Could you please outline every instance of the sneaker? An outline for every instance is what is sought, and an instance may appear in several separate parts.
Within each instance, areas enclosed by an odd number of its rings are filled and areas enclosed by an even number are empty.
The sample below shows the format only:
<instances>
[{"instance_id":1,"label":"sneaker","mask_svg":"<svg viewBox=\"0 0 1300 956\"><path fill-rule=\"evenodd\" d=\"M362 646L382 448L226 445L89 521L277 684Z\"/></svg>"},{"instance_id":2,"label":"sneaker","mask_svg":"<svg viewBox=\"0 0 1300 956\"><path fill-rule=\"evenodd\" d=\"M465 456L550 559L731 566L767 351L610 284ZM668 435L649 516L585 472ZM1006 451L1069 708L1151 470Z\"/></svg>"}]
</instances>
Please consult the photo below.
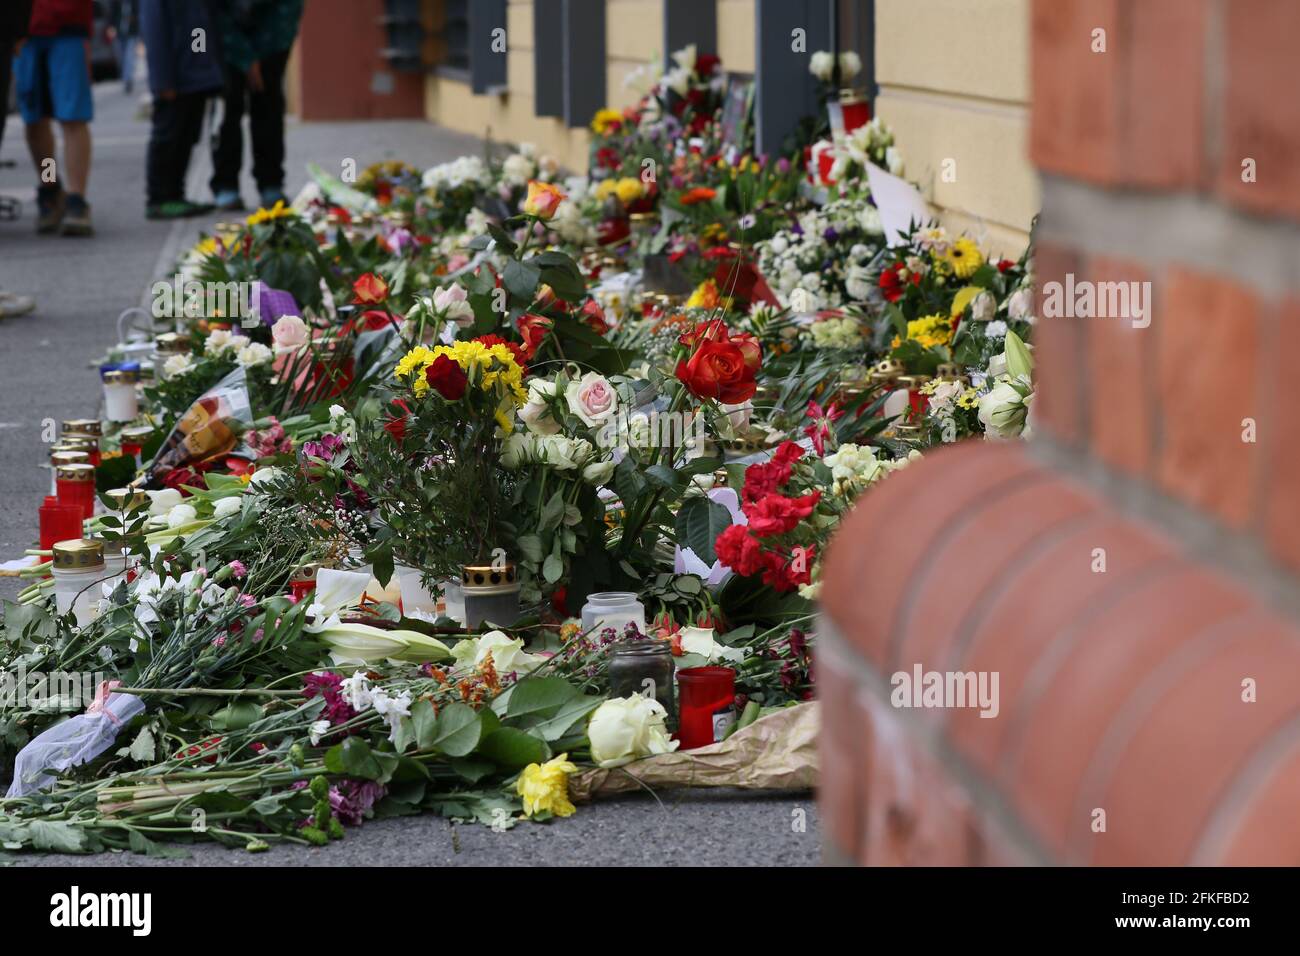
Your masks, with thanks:
<instances>
[{"instance_id":1,"label":"sneaker","mask_svg":"<svg viewBox=\"0 0 1300 956\"><path fill-rule=\"evenodd\" d=\"M279 202L283 202L286 206L289 205L289 200L282 190L278 188L272 189L264 189L260 191L260 199L261 207L267 209L272 209Z\"/></svg>"},{"instance_id":2,"label":"sneaker","mask_svg":"<svg viewBox=\"0 0 1300 956\"><path fill-rule=\"evenodd\" d=\"M88 236L93 234L93 229L89 205L82 196L69 193L67 197L65 210L60 230L62 236Z\"/></svg>"},{"instance_id":3,"label":"sneaker","mask_svg":"<svg viewBox=\"0 0 1300 956\"><path fill-rule=\"evenodd\" d=\"M223 190L216 193L214 199L215 209L222 211L244 211L246 208L239 193L234 190Z\"/></svg>"},{"instance_id":4,"label":"sneaker","mask_svg":"<svg viewBox=\"0 0 1300 956\"><path fill-rule=\"evenodd\" d=\"M197 203L182 199L150 204L146 207L146 218L152 220L172 220L192 217L206 214L213 210L213 205Z\"/></svg>"},{"instance_id":5,"label":"sneaker","mask_svg":"<svg viewBox=\"0 0 1300 956\"><path fill-rule=\"evenodd\" d=\"M29 313L35 308L35 301L32 297L18 295L0 290L0 319L19 316Z\"/></svg>"},{"instance_id":6,"label":"sneaker","mask_svg":"<svg viewBox=\"0 0 1300 956\"><path fill-rule=\"evenodd\" d=\"M57 186L43 186L38 189L37 202L38 215L37 220L37 234L49 234L57 232L64 218L67 198L63 190Z\"/></svg>"}]
</instances>

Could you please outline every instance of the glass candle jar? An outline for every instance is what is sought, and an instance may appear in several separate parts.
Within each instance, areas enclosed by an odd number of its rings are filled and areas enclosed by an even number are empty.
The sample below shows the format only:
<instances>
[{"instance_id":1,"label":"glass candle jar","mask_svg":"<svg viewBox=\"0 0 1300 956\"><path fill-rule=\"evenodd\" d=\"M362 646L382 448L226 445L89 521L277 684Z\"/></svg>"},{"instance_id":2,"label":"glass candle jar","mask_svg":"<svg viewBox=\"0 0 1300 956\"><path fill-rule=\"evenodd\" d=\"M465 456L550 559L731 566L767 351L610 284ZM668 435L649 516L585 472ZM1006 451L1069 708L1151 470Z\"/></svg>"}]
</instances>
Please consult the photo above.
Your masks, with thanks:
<instances>
[{"instance_id":1,"label":"glass candle jar","mask_svg":"<svg viewBox=\"0 0 1300 956\"><path fill-rule=\"evenodd\" d=\"M464 597L464 625L470 629L485 623L498 626L508 626L516 622L520 615L519 597L520 593L520 584L514 564L509 563L502 566L466 566L462 569L461 584Z\"/></svg>"},{"instance_id":2,"label":"glass candle jar","mask_svg":"<svg viewBox=\"0 0 1300 956\"><path fill-rule=\"evenodd\" d=\"M442 582L442 614L464 626L465 619L464 593L460 580L452 578Z\"/></svg>"},{"instance_id":3,"label":"glass candle jar","mask_svg":"<svg viewBox=\"0 0 1300 956\"><path fill-rule=\"evenodd\" d=\"M105 416L109 422L128 422L134 420L139 413L139 404L136 389L139 374L134 371L118 369L104 372L102 377L105 405Z\"/></svg>"},{"instance_id":4,"label":"glass candle jar","mask_svg":"<svg viewBox=\"0 0 1300 956\"><path fill-rule=\"evenodd\" d=\"M153 426L133 426L121 430L119 437L121 450L124 455L129 455L135 458L137 467L143 466L142 453L144 445L153 437L154 431Z\"/></svg>"},{"instance_id":5,"label":"glass candle jar","mask_svg":"<svg viewBox=\"0 0 1300 956\"><path fill-rule=\"evenodd\" d=\"M50 458L51 474L50 480L51 494L57 495L56 475L58 467L74 464L90 464L90 457L87 452L80 450L68 450L68 446L60 445L55 447L57 450L51 452Z\"/></svg>"},{"instance_id":6,"label":"glass candle jar","mask_svg":"<svg viewBox=\"0 0 1300 956\"><path fill-rule=\"evenodd\" d=\"M137 557L121 547L121 541L103 542L104 549L105 581L111 590L120 583L132 580L134 576L133 572L138 561Z\"/></svg>"},{"instance_id":7,"label":"glass candle jar","mask_svg":"<svg viewBox=\"0 0 1300 956\"><path fill-rule=\"evenodd\" d=\"M64 436L77 435L88 435L97 439L102 437L103 433L102 423L97 419L73 419L61 421L61 430Z\"/></svg>"},{"instance_id":8,"label":"glass candle jar","mask_svg":"<svg viewBox=\"0 0 1300 956\"><path fill-rule=\"evenodd\" d=\"M98 615L100 592L99 583L107 576L102 542L88 539L74 539L57 543L53 548L53 574L56 608L59 614L73 613L79 627L88 624Z\"/></svg>"},{"instance_id":9,"label":"glass candle jar","mask_svg":"<svg viewBox=\"0 0 1300 956\"><path fill-rule=\"evenodd\" d=\"M715 666L686 668L678 672L678 689L680 704L677 736L681 750L689 750L721 741L730 725L735 722L734 689L735 671L731 668Z\"/></svg>"},{"instance_id":10,"label":"glass candle jar","mask_svg":"<svg viewBox=\"0 0 1300 956\"><path fill-rule=\"evenodd\" d=\"M95 500L95 467L87 463L60 465L55 469L57 496L60 503L80 507L83 518L87 519L93 517Z\"/></svg>"},{"instance_id":11,"label":"glass candle jar","mask_svg":"<svg viewBox=\"0 0 1300 956\"><path fill-rule=\"evenodd\" d=\"M99 446L99 438L87 433L64 433L61 444L65 445L74 450L84 451L89 457L90 463L97 468L101 461L101 456Z\"/></svg>"},{"instance_id":12,"label":"glass candle jar","mask_svg":"<svg viewBox=\"0 0 1300 956\"><path fill-rule=\"evenodd\" d=\"M45 496L43 505L38 509L40 546L41 550L50 551L57 542L81 538L83 521L83 508L79 505L59 502L55 496Z\"/></svg>"},{"instance_id":13,"label":"glass candle jar","mask_svg":"<svg viewBox=\"0 0 1300 956\"><path fill-rule=\"evenodd\" d=\"M598 631L610 626L620 635L629 623L635 624L639 632L644 633L646 629L645 610L634 592L598 592L589 595L581 611L582 628L584 632Z\"/></svg>"},{"instance_id":14,"label":"glass candle jar","mask_svg":"<svg viewBox=\"0 0 1300 956\"><path fill-rule=\"evenodd\" d=\"M296 602L301 602L315 590L317 582L317 573L321 567L318 563L310 563L294 570L289 582L291 595Z\"/></svg>"},{"instance_id":15,"label":"glass candle jar","mask_svg":"<svg viewBox=\"0 0 1300 956\"><path fill-rule=\"evenodd\" d=\"M416 568L400 564L394 566L394 575L398 582L402 613L407 616L420 616L433 620L437 613L437 599L423 584L421 571Z\"/></svg>"},{"instance_id":16,"label":"glass candle jar","mask_svg":"<svg viewBox=\"0 0 1300 956\"><path fill-rule=\"evenodd\" d=\"M674 664L670 642L646 638L619 640L609 647L606 667L612 697L626 697L636 694L654 697L665 709L668 722L674 722L676 715L674 696Z\"/></svg>"}]
</instances>

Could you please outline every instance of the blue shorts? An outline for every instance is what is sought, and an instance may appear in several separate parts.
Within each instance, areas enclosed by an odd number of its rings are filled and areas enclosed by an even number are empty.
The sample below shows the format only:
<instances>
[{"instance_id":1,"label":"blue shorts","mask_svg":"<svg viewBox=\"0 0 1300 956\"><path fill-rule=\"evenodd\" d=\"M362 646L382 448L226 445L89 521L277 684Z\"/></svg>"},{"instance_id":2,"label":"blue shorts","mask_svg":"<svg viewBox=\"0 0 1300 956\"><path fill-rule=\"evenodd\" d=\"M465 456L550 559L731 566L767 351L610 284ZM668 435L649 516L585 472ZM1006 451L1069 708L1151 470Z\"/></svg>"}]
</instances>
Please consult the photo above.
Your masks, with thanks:
<instances>
[{"instance_id":1,"label":"blue shorts","mask_svg":"<svg viewBox=\"0 0 1300 956\"><path fill-rule=\"evenodd\" d=\"M74 36L28 37L14 63L14 75L19 108L25 123L32 124L47 117L66 122L91 121L94 113L85 37Z\"/></svg>"}]
</instances>

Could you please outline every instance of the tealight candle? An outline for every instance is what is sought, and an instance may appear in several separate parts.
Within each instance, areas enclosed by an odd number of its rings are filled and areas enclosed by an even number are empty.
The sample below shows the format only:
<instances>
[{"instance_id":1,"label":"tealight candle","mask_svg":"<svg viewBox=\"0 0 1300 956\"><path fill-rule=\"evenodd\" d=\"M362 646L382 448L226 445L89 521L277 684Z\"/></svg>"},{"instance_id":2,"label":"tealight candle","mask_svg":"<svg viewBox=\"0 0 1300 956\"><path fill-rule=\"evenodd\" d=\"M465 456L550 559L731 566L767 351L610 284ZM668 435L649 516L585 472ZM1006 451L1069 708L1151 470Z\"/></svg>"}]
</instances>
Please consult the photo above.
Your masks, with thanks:
<instances>
[{"instance_id":1,"label":"tealight candle","mask_svg":"<svg viewBox=\"0 0 1300 956\"><path fill-rule=\"evenodd\" d=\"M108 421L115 422L128 422L134 420L139 413L139 404L136 389L138 375L135 371L117 369L104 372L102 377L105 402L105 414Z\"/></svg>"}]
</instances>

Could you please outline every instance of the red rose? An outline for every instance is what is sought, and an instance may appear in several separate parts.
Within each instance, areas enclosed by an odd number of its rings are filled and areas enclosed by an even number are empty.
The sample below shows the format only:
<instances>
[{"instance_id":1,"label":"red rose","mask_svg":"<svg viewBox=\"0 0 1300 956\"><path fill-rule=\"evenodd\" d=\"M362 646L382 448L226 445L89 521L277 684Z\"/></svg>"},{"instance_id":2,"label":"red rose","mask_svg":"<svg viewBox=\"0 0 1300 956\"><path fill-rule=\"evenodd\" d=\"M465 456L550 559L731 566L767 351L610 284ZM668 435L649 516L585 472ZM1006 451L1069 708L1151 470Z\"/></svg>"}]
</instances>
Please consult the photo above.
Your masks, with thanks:
<instances>
[{"instance_id":1,"label":"red rose","mask_svg":"<svg viewBox=\"0 0 1300 956\"><path fill-rule=\"evenodd\" d=\"M355 303L371 305L380 303L386 299L389 290L386 281L375 273L366 273L354 282Z\"/></svg>"},{"instance_id":2,"label":"red rose","mask_svg":"<svg viewBox=\"0 0 1300 956\"><path fill-rule=\"evenodd\" d=\"M532 313L525 313L516 320L517 327L524 341L524 353L527 359L531 359L540 347L553 326L553 319Z\"/></svg>"},{"instance_id":3,"label":"red rose","mask_svg":"<svg viewBox=\"0 0 1300 956\"><path fill-rule=\"evenodd\" d=\"M703 324L685 335L678 341L695 349L690 357L678 363L676 375L693 395L702 398L711 398L726 404L737 404L752 398L756 391L755 375L761 364L761 351L757 340L747 332L733 337L721 321L715 320Z\"/></svg>"},{"instance_id":4,"label":"red rose","mask_svg":"<svg viewBox=\"0 0 1300 956\"><path fill-rule=\"evenodd\" d=\"M439 355L426 370L425 375L427 382L447 400L456 401L463 397L467 388L468 380L464 371L458 363L446 355Z\"/></svg>"},{"instance_id":5,"label":"red rose","mask_svg":"<svg viewBox=\"0 0 1300 956\"><path fill-rule=\"evenodd\" d=\"M597 240L602 245L614 245L628 238L630 234L630 224L626 218L609 218L601 221L597 227Z\"/></svg>"},{"instance_id":6,"label":"red rose","mask_svg":"<svg viewBox=\"0 0 1300 956\"><path fill-rule=\"evenodd\" d=\"M400 444L404 441L410 408L403 399L394 399L391 403L397 411L384 423L383 427L392 437L396 443Z\"/></svg>"},{"instance_id":7,"label":"red rose","mask_svg":"<svg viewBox=\"0 0 1300 956\"><path fill-rule=\"evenodd\" d=\"M905 291L905 282L910 281L912 285L919 285L921 278L920 273L912 272L907 280L901 279L900 274L906 267L904 263L895 263L894 265L882 271L878 283L884 297L889 302L895 302L902 297Z\"/></svg>"},{"instance_id":8,"label":"red rose","mask_svg":"<svg viewBox=\"0 0 1300 956\"><path fill-rule=\"evenodd\" d=\"M744 525L733 524L723 531L715 541L715 553L720 561L741 576L750 576L759 572L764 567L761 547L757 539L752 536Z\"/></svg>"},{"instance_id":9,"label":"red rose","mask_svg":"<svg viewBox=\"0 0 1300 956\"><path fill-rule=\"evenodd\" d=\"M604 310L596 300L589 298L580 311L580 315L583 322L599 334L603 335L607 333L610 327L606 319Z\"/></svg>"},{"instance_id":10,"label":"red rose","mask_svg":"<svg viewBox=\"0 0 1300 956\"><path fill-rule=\"evenodd\" d=\"M814 491L798 498L789 498L774 492L755 502L747 502L742 505L742 509L749 520L749 527L753 534L761 538L790 531L810 515L820 499L820 491Z\"/></svg>"}]
</instances>

